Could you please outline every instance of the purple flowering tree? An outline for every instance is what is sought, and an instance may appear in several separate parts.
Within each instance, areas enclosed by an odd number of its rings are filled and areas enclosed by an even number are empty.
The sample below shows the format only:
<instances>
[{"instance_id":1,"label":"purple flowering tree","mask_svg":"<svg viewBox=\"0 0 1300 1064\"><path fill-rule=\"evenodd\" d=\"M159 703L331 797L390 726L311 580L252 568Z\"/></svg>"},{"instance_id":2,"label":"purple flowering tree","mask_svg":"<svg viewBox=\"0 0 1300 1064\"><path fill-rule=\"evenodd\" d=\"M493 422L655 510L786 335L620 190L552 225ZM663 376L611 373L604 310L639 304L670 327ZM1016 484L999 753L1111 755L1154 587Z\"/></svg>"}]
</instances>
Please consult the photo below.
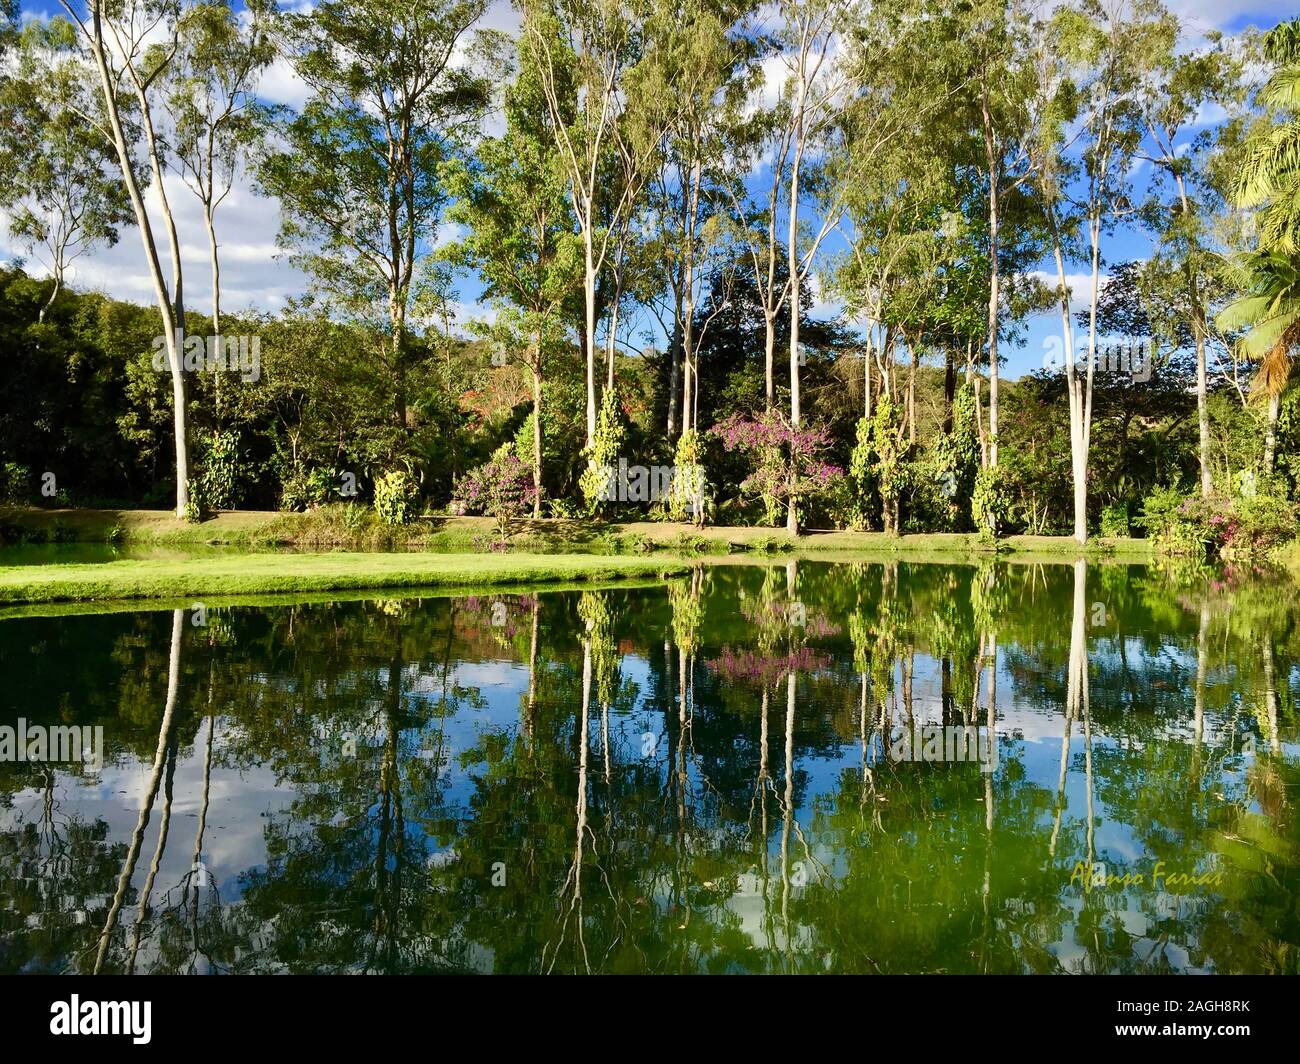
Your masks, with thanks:
<instances>
[{"instance_id":1,"label":"purple flowering tree","mask_svg":"<svg viewBox=\"0 0 1300 1064\"><path fill-rule=\"evenodd\" d=\"M757 417L733 414L711 430L727 451L745 451L752 464L752 472L740 486L742 491L767 499L770 513L783 507L788 513L787 530L793 535L799 535L798 510L801 499L826 491L835 479L844 473L841 468L826 461L824 456L831 446L830 433L823 427L795 427L781 411L773 409Z\"/></svg>"},{"instance_id":2,"label":"purple flowering tree","mask_svg":"<svg viewBox=\"0 0 1300 1064\"><path fill-rule=\"evenodd\" d=\"M504 550L508 539L510 522L524 517L533 511L536 493L531 469L515 455L508 445L503 445L488 462L466 474L457 481L453 494L452 510L464 514L482 514L492 517L496 523L496 541L491 545L494 550Z\"/></svg>"}]
</instances>

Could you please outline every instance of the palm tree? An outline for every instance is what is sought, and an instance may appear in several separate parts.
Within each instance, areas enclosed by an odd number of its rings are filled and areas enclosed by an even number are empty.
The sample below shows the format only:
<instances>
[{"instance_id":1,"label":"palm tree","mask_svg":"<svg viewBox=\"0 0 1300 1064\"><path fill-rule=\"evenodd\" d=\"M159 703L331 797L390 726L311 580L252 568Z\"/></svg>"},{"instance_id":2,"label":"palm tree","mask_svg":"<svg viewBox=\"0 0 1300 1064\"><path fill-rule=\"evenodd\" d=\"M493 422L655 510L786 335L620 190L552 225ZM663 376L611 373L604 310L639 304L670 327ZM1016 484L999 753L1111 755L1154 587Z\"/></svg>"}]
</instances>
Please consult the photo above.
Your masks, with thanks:
<instances>
[{"instance_id":1,"label":"palm tree","mask_svg":"<svg viewBox=\"0 0 1300 1064\"><path fill-rule=\"evenodd\" d=\"M1264 36L1265 56L1277 68L1258 95L1259 102L1279 114L1280 122L1252 137L1238 179L1235 198L1239 206L1258 208L1257 220L1260 248L1293 255L1300 251L1300 18L1277 26Z\"/></svg>"},{"instance_id":2,"label":"palm tree","mask_svg":"<svg viewBox=\"0 0 1300 1064\"><path fill-rule=\"evenodd\" d=\"M1251 390L1268 401L1268 415L1263 472L1272 473L1280 398L1288 383L1294 355L1300 343L1300 259L1273 251L1259 250L1243 256L1241 266L1246 279L1247 294L1224 309L1216 318L1219 328L1227 332L1247 329L1238 342L1238 350L1250 361L1260 363Z\"/></svg>"},{"instance_id":3,"label":"palm tree","mask_svg":"<svg viewBox=\"0 0 1300 1064\"><path fill-rule=\"evenodd\" d=\"M1235 198L1239 207L1255 207L1259 249L1241 257L1245 295L1222 311L1215 321L1225 331L1247 330L1239 342L1239 349L1247 359L1261 364L1251 390L1269 403L1263 472L1272 473L1280 398L1287 385L1296 349L1300 342L1300 199L1300 19L1280 24L1264 36L1265 56L1277 68L1258 95L1261 103L1279 114L1281 121L1253 136L1247 144L1247 154L1238 179Z\"/></svg>"}]
</instances>

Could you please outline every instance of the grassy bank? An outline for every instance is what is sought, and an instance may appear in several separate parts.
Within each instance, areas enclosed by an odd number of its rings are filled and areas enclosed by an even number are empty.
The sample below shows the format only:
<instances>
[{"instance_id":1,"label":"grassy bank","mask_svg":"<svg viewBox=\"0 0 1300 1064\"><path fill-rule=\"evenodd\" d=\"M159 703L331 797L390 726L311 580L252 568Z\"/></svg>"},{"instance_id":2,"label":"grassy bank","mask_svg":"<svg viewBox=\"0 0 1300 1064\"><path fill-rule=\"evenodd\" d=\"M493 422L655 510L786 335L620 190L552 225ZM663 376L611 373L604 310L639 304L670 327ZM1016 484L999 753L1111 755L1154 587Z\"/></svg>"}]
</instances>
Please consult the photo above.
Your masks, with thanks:
<instances>
[{"instance_id":1,"label":"grassy bank","mask_svg":"<svg viewBox=\"0 0 1300 1064\"><path fill-rule=\"evenodd\" d=\"M331 506L304 515L248 511L224 512L197 525L184 522L165 511L125 510L57 510L25 509L0 511L0 537L8 542L47 543L70 542L168 546L228 545L252 549L476 551L494 533L491 519L468 517L427 517L395 530L379 523L368 509ZM862 554L971 556L993 553L994 547L976 535L936 533L890 536L878 532L812 531L795 538L778 529L758 527L705 527L663 522L606 523L553 519L515 522L511 529L511 549L537 554L632 554L659 551L708 555L738 552L850 552ZM1102 554L1138 560L1150 559L1152 551L1148 540L1126 538L1096 539L1083 549L1069 537L1013 536L998 542L997 551L1073 557L1082 554Z\"/></svg>"},{"instance_id":2,"label":"grassy bank","mask_svg":"<svg viewBox=\"0 0 1300 1064\"><path fill-rule=\"evenodd\" d=\"M583 555L555 556L528 555L331 553L327 554L244 554L228 557L151 561L126 560L102 563L11 567L0 569L0 606L27 603L62 602L327 591L351 589L422 588L463 588L660 576L686 571L684 564L664 559Z\"/></svg>"}]
</instances>

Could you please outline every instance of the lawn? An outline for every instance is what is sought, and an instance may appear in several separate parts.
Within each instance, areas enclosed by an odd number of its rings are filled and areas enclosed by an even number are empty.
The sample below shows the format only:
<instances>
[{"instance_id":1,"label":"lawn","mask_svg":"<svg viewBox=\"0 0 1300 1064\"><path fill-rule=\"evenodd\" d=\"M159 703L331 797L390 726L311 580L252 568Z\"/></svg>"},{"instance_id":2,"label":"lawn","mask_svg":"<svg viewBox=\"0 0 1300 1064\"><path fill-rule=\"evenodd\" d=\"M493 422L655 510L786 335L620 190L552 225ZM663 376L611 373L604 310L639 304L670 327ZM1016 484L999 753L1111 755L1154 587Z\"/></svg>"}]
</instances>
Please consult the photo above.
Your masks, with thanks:
<instances>
[{"instance_id":1,"label":"lawn","mask_svg":"<svg viewBox=\"0 0 1300 1064\"><path fill-rule=\"evenodd\" d=\"M211 544L267 548L382 550L403 547L459 553L476 552L482 542L493 537L493 521L480 517L426 517L396 529L381 525L368 508L359 511L361 519L349 528L343 506L330 506L306 514L229 510L195 525L178 519L168 511L136 510L50 510L29 508L0 510L0 538L15 542L114 542L139 545L192 546ZM827 531L810 530L793 539L782 528L691 525L667 522L608 522L547 519L512 523L512 548L536 554L598 553L608 555L652 550L712 554L748 551L853 552L867 554L918 554L955 559L994 552L993 546L976 534L932 533L892 536L877 532ZM1095 538L1083 549L1070 537L1012 536L998 542L997 551L1043 555L1111 554L1144 561L1152 556L1150 541L1136 538Z\"/></svg>"},{"instance_id":2,"label":"lawn","mask_svg":"<svg viewBox=\"0 0 1300 1064\"><path fill-rule=\"evenodd\" d=\"M686 565L666 558L590 555L363 553L334 552L323 554L240 554L231 556L157 560L127 560L90 564L59 564L0 568L0 604L235 595L353 589L479 587L550 582L612 580L627 577L655 577L685 572Z\"/></svg>"}]
</instances>

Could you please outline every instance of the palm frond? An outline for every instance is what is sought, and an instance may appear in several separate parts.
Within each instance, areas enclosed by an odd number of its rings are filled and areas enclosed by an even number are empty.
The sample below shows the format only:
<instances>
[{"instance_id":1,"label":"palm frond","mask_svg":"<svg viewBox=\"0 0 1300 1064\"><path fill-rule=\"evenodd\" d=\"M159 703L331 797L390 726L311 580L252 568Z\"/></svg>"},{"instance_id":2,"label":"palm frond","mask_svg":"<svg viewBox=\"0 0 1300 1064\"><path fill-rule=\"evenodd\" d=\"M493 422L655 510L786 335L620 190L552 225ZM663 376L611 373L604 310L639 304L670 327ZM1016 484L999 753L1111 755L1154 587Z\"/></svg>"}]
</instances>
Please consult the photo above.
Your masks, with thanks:
<instances>
[{"instance_id":1,"label":"palm frond","mask_svg":"<svg viewBox=\"0 0 1300 1064\"><path fill-rule=\"evenodd\" d=\"M1238 351L1251 362L1263 362L1281 344L1300 319L1300 310L1293 310L1289 312L1264 318L1256 323L1238 342Z\"/></svg>"},{"instance_id":2,"label":"palm frond","mask_svg":"<svg viewBox=\"0 0 1300 1064\"><path fill-rule=\"evenodd\" d=\"M1250 295L1237 300L1219 312L1215 319L1217 327L1224 332L1231 332L1252 327L1266 315L1271 301L1269 297L1257 295Z\"/></svg>"},{"instance_id":3,"label":"palm frond","mask_svg":"<svg viewBox=\"0 0 1300 1064\"><path fill-rule=\"evenodd\" d=\"M1245 158L1237 181L1236 198L1239 206L1247 207L1256 206L1269 200L1289 176L1300 172L1300 120L1291 120L1260 138L1252 145Z\"/></svg>"},{"instance_id":4,"label":"palm frond","mask_svg":"<svg viewBox=\"0 0 1300 1064\"><path fill-rule=\"evenodd\" d=\"M1300 107L1300 67L1289 66L1281 69L1274 74L1260 91L1260 100L1268 106L1280 109L1292 109Z\"/></svg>"},{"instance_id":5,"label":"palm frond","mask_svg":"<svg viewBox=\"0 0 1300 1064\"><path fill-rule=\"evenodd\" d=\"M1263 40L1265 54L1270 63L1281 66L1289 65L1300 61L1300 19L1293 19L1279 24L1265 34Z\"/></svg>"},{"instance_id":6,"label":"palm frond","mask_svg":"<svg viewBox=\"0 0 1300 1064\"><path fill-rule=\"evenodd\" d=\"M1300 322L1293 320L1289 333L1285 333L1282 338L1267 351L1261 360L1259 371L1254 376L1251 386L1251 394L1261 398L1278 396L1285 390L1293 367L1292 351L1294 350L1297 338L1297 326Z\"/></svg>"}]
</instances>

